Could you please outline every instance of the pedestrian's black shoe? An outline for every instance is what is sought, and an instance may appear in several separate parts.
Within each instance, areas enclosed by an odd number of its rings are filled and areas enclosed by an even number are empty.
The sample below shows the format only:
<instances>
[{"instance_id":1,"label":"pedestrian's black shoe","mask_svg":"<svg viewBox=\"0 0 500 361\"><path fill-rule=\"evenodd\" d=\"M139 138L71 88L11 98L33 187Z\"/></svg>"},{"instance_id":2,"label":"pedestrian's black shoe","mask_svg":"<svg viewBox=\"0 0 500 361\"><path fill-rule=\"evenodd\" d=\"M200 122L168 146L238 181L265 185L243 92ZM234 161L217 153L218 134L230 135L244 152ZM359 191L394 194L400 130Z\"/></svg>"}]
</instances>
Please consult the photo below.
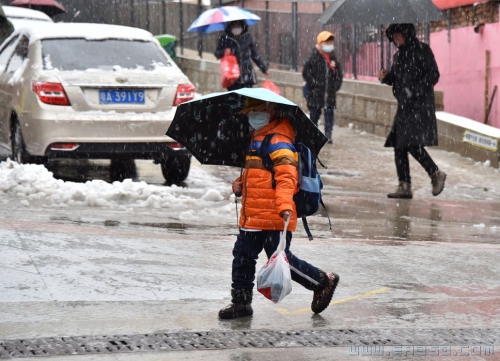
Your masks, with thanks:
<instances>
[{"instance_id":1,"label":"pedestrian's black shoe","mask_svg":"<svg viewBox=\"0 0 500 361\"><path fill-rule=\"evenodd\" d=\"M329 305L339 281L339 276L334 273L325 273L320 270L321 275L324 279L324 284L314 291L313 300L311 304L311 308L314 313L318 314L325 310Z\"/></svg>"},{"instance_id":2,"label":"pedestrian's black shoe","mask_svg":"<svg viewBox=\"0 0 500 361\"><path fill-rule=\"evenodd\" d=\"M232 319L251 316L253 315L253 310L250 304L246 305L243 305L231 303L219 311L219 318L222 319Z\"/></svg>"},{"instance_id":3,"label":"pedestrian's black shoe","mask_svg":"<svg viewBox=\"0 0 500 361\"><path fill-rule=\"evenodd\" d=\"M252 298L252 289L232 289L231 291L232 299L231 303L223 308L219 312L219 319L232 319L251 316L253 315L253 310L251 306Z\"/></svg>"},{"instance_id":4,"label":"pedestrian's black shoe","mask_svg":"<svg viewBox=\"0 0 500 361\"><path fill-rule=\"evenodd\" d=\"M436 196L440 194L443 190L445 185L445 181L447 176L446 173L443 172L439 170L431 176L432 192L433 196Z\"/></svg>"},{"instance_id":5,"label":"pedestrian's black shoe","mask_svg":"<svg viewBox=\"0 0 500 361\"><path fill-rule=\"evenodd\" d=\"M397 189L394 193L390 193L386 196L389 198L412 199L413 195L412 196L411 184L406 182L400 181Z\"/></svg>"}]
</instances>

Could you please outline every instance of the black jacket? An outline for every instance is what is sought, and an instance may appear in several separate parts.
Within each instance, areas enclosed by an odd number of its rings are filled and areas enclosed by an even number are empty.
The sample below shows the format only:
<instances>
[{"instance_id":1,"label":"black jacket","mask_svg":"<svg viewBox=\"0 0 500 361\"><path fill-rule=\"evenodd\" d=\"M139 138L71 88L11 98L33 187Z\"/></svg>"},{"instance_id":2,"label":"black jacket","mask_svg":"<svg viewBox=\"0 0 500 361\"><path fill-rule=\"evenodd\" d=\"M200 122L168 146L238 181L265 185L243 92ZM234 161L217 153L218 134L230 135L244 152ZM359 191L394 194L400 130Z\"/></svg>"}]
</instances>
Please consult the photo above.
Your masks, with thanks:
<instances>
[{"instance_id":1,"label":"black jacket","mask_svg":"<svg viewBox=\"0 0 500 361\"><path fill-rule=\"evenodd\" d=\"M432 51L428 45L421 42L416 38L415 27L411 24L393 24L386 31L387 36L392 42L392 34L399 32L405 36L405 44L399 47L398 52L394 55L393 64L389 73L381 82L393 86L393 93L398 103L398 107L392 128L385 144L386 147L431 146L438 144L437 124L435 112L434 85L438 82L440 74Z\"/></svg>"},{"instance_id":2,"label":"black jacket","mask_svg":"<svg viewBox=\"0 0 500 361\"><path fill-rule=\"evenodd\" d=\"M253 85L257 83L257 79L253 67L252 59L262 71L264 73L268 72L268 68L257 52L252 36L247 31L247 26L244 25L242 34L236 39L227 27L225 33L225 34L220 37L218 45L214 54L218 60L224 56L225 49L229 48L236 57L240 68L241 77L233 84L235 85Z\"/></svg>"},{"instance_id":3,"label":"black jacket","mask_svg":"<svg viewBox=\"0 0 500 361\"><path fill-rule=\"evenodd\" d=\"M343 72L334 52L330 53L330 59L335 61L335 70L331 70L322 54L315 48L306 62L303 69L302 75L308 86L308 93L306 98L308 107L314 108L332 107L336 107L336 92L340 89L343 79Z\"/></svg>"}]
</instances>

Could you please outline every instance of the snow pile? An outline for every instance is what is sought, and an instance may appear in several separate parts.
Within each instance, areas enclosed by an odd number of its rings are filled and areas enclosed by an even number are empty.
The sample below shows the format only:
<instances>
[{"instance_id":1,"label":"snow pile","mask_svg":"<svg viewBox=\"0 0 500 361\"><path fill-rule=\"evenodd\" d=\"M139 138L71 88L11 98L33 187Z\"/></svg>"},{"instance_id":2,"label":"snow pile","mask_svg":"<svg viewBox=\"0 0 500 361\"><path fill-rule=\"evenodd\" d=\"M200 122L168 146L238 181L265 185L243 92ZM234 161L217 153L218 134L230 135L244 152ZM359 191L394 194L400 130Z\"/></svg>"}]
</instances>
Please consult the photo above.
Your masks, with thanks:
<instances>
[{"instance_id":1,"label":"snow pile","mask_svg":"<svg viewBox=\"0 0 500 361\"><path fill-rule=\"evenodd\" d=\"M194 219L204 216L225 216L230 215L234 212L233 205L230 200L231 186L210 175L196 168L192 168L187 182L198 183L203 182L203 188L186 188L175 186L167 187L147 184L146 182L134 182L129 179L119 182L108 183L101 180L95 180L82 183L66 182L55 178L43 165L21 165L9 160L0 164L0 194L10 195L18 198L21 205L28 206L35 202L40 203L44 206L60 207L79 206L116 208L124 210L131 210L135 208L170 209L175 210L180 213L179 218ZM180 212L187 209L190 211Z\"/></svg>"}]
</instances>

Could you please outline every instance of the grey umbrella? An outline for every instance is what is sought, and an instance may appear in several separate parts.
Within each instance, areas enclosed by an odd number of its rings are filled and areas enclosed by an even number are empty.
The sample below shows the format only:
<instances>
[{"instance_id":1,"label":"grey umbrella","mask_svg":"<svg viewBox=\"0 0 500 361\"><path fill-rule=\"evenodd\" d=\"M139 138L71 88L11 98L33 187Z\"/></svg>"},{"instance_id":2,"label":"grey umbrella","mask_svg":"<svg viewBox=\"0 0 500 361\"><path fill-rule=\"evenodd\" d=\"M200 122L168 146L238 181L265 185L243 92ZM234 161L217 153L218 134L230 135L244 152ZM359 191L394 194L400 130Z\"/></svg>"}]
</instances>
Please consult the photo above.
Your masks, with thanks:
<instances>
[{"instance_id":1,"label":"grey umbrella","mask_svg":"<svg viewBox=\"0 0 500 361\"><path fill-rule=\"evenodd\" d=\"M438 9L430 0L337 0L326 9L319 18L318 21L324 24L354 24L377 25L396 23L423 23L431 21L446 19L446 14Z\"/></svg>"}]
</instances>

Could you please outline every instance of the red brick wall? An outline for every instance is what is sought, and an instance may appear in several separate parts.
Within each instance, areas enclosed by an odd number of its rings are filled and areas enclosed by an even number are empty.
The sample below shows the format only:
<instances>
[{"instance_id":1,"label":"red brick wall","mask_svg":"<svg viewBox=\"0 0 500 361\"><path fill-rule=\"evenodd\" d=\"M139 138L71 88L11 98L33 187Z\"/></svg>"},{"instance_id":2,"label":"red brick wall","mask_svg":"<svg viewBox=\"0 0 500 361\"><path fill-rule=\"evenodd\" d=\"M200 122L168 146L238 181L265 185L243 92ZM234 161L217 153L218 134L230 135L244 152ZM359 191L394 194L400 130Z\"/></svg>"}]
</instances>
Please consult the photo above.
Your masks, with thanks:
<instances>
[{"instance_id":1,"label":"red brick wall","mask_svg":"<svg viewBox=\"0 0 500 361\"><path fill-rule=\"evenodd\" d=\"M451 29L470 26L475 26L481 23L494 23L499 21L499 4L496 2L486 2L488 3L483 3L450 9L450 24ZM447 19L442 21L434 22L431 23L431 32L446 30L448 27L448 23Z\"/></svg>"}]
</instances>

